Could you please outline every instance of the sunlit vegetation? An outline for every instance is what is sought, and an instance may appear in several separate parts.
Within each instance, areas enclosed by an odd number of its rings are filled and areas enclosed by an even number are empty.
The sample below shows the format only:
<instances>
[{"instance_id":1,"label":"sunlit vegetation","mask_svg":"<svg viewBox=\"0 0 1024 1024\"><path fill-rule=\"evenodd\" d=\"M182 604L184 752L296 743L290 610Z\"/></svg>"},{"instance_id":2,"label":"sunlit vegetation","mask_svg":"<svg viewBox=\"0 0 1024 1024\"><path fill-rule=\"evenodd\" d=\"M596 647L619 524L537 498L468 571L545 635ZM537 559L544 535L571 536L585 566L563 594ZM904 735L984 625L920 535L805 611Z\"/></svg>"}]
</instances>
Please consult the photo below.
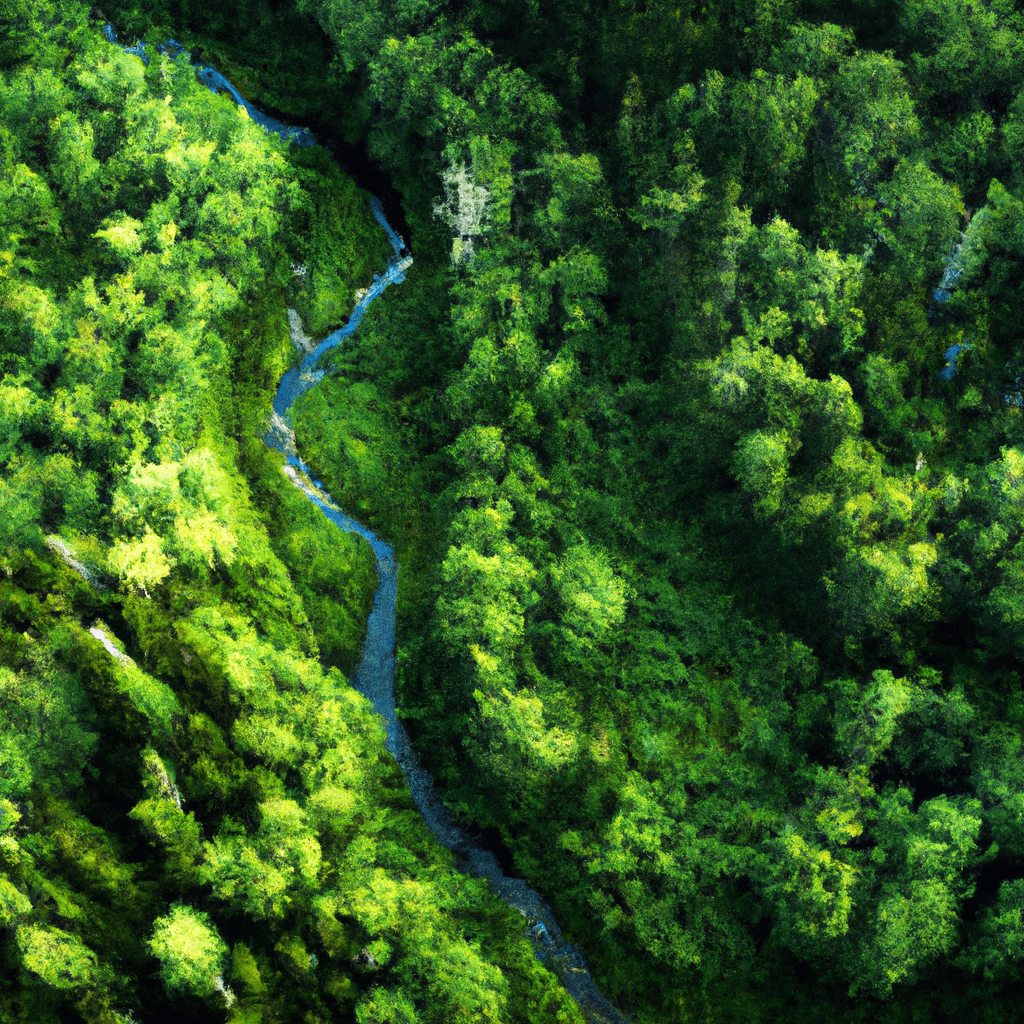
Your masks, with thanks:
<instances>
[{"instance_id":1,"label":"sunlit vegetation","mask_svg":"<svg viewBox=\"0 0 1024 1024\"><path fill-rule=\"evenodd\" d=\"M104 10L127 32L165 32L223 58L257 100L333 126L384 167L403 196L416 264L326 364L334 371L296 406L298 446L340 505L396 546L399 576L399 707L454 813L504 839L519 873L548 898L606 994L638 1023L1017 1021L1024 945L1024 425L1019 396L1024 240L1024 21L1015 4L801 0L717 4L300 0L258 4L123 1ZM577 1011L521 940L522 924L438 849L417 817L365 704L348 687L374 582L370 553L320 520L259 440L275 381L294 359L284 309L297 308L314 336L335 327L389 251L359 192L319 151L290 152L176 67L142 64L104 43L85 7L7 0L0 36L0 709L0 1017L107 1021L177 1009L199 1020L572 1021ZM933 294L969 223L963 274L945 303ZM938 377L950 346L963 345L952 376Z\"/></svg>"},{"instance_id":2,"label":"sunlit vegetation","mask_svg":"<svg viewBox=\"0 0 1024 1024\"><path fill-rule=\"evenodd\" d=\"M461 876L416 814L373 714L342 675L355 667L376 580L373 556L365 544L333 530L280 472L282 460L261 443L276 381L294 359L285 307L299 308L314 333L336 326L390 249L359 190L322 151L293 151L198 83L185 62L141 61L106 42L84 6L41 2L4 4L0 49L0 867L0 1018L13 1021L271 1020L579 1020L555 978L535 961L518 919L479 883Z\"/></svg>"}]
</instances>

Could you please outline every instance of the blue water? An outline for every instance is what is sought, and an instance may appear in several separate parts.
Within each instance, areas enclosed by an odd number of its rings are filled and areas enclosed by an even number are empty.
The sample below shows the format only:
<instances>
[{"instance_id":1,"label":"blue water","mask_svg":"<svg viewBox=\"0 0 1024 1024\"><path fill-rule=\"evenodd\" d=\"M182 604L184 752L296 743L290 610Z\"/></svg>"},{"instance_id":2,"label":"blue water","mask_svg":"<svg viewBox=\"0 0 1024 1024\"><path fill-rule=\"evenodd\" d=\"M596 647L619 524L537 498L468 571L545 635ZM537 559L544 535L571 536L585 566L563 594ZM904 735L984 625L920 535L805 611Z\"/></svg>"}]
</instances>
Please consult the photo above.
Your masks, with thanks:
<instances>
[{"instance_id":1,"label":"blue water","mask_svg":"<svg viewBox=\"0 0 1024 1024\"><path fill-rule=\"evenodd\" d=\"M946 361L945 366L938 374L940 379L948 380L952 380L954 376L956 367L956 359L960 352L968 349L972 346L969 343L965 344L955 344L946 349L944 357Z\"/></svg>"},{"instance_id":2,"label":"blue water","mask_svg":"<svg viewBox=\"0 0 1024 1024\"><path fill-rule=\"evenodd\" d=\"M956 286L964 271L963 258L963 248L968 240L968 232L964 232L960 243L956 245L948 257L945 265L943 278L933 293L934 302L928 313L930 319L935 311L935 304L947 302L952 296L952 289ZM969 343L951 345L944 354L945 367L937 373L940 379L949 381L953 380L957 369L957 358L960 353L971 348ZM1022 393L1024 378L1019 376L1007 383L1003 398L1005 404L1019 408L1024 407L1024 397ZM968 231L977 224L983 224L988 218L988 209L983 209L974 215ZM1008 362L1006 370L1011 370Z\"/></svg>"},{"instance_id":3,"label":"blue water","mask_svg":"<svg viewBox=\"0 0 1024 1024\"><path fill-rule=\"evenodd\" d=\"M336 528L362 536L371 546L376 557L378 580L360 659L352 683L383 720L387 732L386 746L403 770L416 806L439 841L462 858L463 869L473 876L487 878L496 894L526 918L529 936L537 957L559 972L561 982L592 1024L627 1024L627 1019L600 995L580 950L565 940L549 905L525 881L505 876L495 856L457 826L438 795L432 778L420 764L396 711L394 693L398 564L392 547L340 509L297 453L290 413L296 399L317 384L325 374L317 366L324 353L340 344L356 330L367 307L391 285L405 281L404 271L414 262L403 240L388 223L380 199L370 197L371 210L388 237L394 252L353 310L347 323L327 336L299 365L285 372L273 400L271 422L264 438L266 445L286 455L285 473ZM215 93L226 92L246 110L253 121L291 144L301 146L316 145L314 136L263 114L240 95L218 70L191 63L198 78ZM172 39L157 49L174 60L189 64L190 56ZM121 48L148 63L144 42ZM109 42L117 44L116 31L108 23L102 30Z\"/></svg>"},{"instance_id":4,"label":"blue water","mask_svg":"<svg viewBox=\"0 0 1024 1024\"><path fill-rule=\"evenodd\" d=\"M244 107L251 119L266 130L299 147L309 147L317 144L315 136L307 130L289 126L262 112L243 97L219 71L211 67L191 62L189 53L175 40L171 39L157 47L158 53L169 57L176 62L181 62L193 68L197 78L214 93L228 92L237 105ZM141 40L130 46L118 43L115 30L108 22L102 29L105 38L110 42L118 45L127 53L137 56L148 66L151 60L146 52L146 43Z\"/></svg>"},{"instance_id":5,"label":"blue water","mask_svg":"<svg viewBox=\"0 0 1024 1024\"><path fill-rule=\"evenodd\" d=\"M928 311L928 319L932 320L937 311L936 307L949 301L965 270L964 261L964 246L967 241L967 230L961 234L961 239L947 255L943 270L943 275L938 284L932 291L932 303ZM952 380L956 374L958 354L970 348L970 344L958 344L948 347L944 356L944 365L937 375L941 380ZM874 199L880 206L885 204L873 193L869 193L866 184L866 175L862 167L855 167L853 178L854 188L860 195ZM1022 405L1021 394L1007 394L1003 397L1009 404ZM983 209L975 215L980 225L988 219L988 209ZM973 221L968 227L968 232L973 225Z\"/></svg>"}]
</instances>

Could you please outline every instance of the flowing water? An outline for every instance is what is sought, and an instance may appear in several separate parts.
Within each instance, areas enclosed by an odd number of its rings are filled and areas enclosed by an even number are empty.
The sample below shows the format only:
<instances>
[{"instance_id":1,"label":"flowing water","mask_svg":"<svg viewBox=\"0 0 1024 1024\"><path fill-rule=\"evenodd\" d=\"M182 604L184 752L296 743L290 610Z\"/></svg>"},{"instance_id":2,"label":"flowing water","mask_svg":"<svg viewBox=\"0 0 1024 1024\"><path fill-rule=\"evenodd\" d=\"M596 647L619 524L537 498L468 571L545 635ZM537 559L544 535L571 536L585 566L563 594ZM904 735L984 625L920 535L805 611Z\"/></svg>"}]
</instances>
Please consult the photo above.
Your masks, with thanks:
<instances>
[{"instance_id":1,"label":"flowing water","mask_svg":"<svg viewBox=\"0 0 1024 1024\"><path fill-rule=\"evenodd\" d=\"M366 309L389 285L404 282L404 271L414 262L401 237L390 227L379 199L371 197L371 210L390 240L394 252L355 307L347 323L327 337L282 378L273 401L270 426L263 438L268 446L286 455L285 475L338 528L365 537L375 553L379 577L360 660L352 682L356 689L369 700L387 728L386 748L402 768L417 808L439 841L458 856L462 869L475 877L487 878L495 894L526 918L527 932L537 956L558 974L563 985L592 1024L626 1024L626 1018L599 993L581 952L564 938L548 903L524 881L505 875L496 857L456 824L437 793L432 777L420 764L407 733L396 714L394 692L398 566L392 548L364 526L347 516L334 502L299 456L289 413L296 399L323 379L324 371L317 369L322 354L340 344L356 330ZM252 120L292 144L306 146L318 144L309 130L293 128L265 115L243 98L221 74L210 67L192 65L198 78L214 92L227 92L237 104L243 105ZM157 50L172 59L188 62L188 54L172 39ZM144 43L121 47L148 63ZM112 44L118 39L109 23L102 30ZM99 638L106 648L110 642L104 635Z\"/></svg>"}]
</instances>

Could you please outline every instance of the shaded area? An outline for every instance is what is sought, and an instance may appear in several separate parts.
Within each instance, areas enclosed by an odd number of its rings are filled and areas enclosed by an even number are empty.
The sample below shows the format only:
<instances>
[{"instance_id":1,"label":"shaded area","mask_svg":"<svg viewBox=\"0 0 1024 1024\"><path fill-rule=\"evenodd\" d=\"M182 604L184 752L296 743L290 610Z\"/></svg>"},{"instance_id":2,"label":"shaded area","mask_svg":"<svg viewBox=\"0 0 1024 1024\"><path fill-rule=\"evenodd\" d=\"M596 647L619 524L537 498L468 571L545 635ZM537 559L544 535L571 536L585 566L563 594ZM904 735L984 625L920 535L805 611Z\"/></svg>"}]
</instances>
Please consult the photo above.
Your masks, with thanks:
<instances>
[{"instance_id":1,"label":"shaded area","mask_svg":"<svg viewBox=\"0 0 1024 1024\"><path fill-rule=\"evenodd\" d=\"M392 283L401 283L413 261L402 237L390 226L379 198L372 196L371 207L394 249L383 274L376 274L344 326L329 335L282 378L274 398L271 425L264 438L267 445L287 456L286 475L337 528L360 535L370 543L377 561L379 584L375 593L362 654L353 682L354 688L369 700L386 727L386 746L403 770L416 806L440 843L463 858L462 868L474 877L487 878L498 897L525 917L536 956L559 974L563 985L594 1024L625 1024L626 1018L600 995L579 948L565 940L549 905L524 881L506 876L496 855L474 842L454 821L437 793L432 777L419 763L406 730L397 718L394 695L396 611L398 565L391 547L337 507L296 452L294 432L288 416L294 401L321 380L326 372L317 368L320 358L354 332L370 304ZM254 121L291 144L309 146L318 144L311 132L288 125L255 109L215 68L193 64L198 79L215 93L226 90ZM188 61L190 56L173 39L157 48L173 60ZM101 629L91 631L114 658L126 659ZM144 41L122 48L148 63ZM103 29L105 37L116 45L117 35L108 22Z\"/></svg>"},{"instance_id":2,"label":"shaded area","mask_svg":"<svg viewBox=\"0 0 1024 1024\"><path fill-rule=\"evenodd\" d=\"M274 399L271 426L264 438L267 444L287 457L286 475L337 528L359 534L371 544L377 559L379 582L369 619L362 656L353 681L354 687L369 700L387 729L386 749L396 758L404 773L417 808L439 841L463 859L463 868L474 877L487 878L496 894L528 920L528 935L539 959L558 972L564 986L590 1020L600 1024L618 1024L627 1020L598 993L580 949L565 940L549 905L524 881L506 876L496 855L475 842L455 822L438 795L432 777L420 764L404 726L397 718L394 699L396 598L398 568L393 549L367 528L340 510L297 454L293 429L287 418L294 400L321 380L325 372L316 368L321 355L340 343L354 331L369 303L390 284L405 280L402 271L412 263L412 257L399 258L404 244L387 223L378 200L372 199L374 214L386 229L395 251L384 274L377 277L345 326L327 337L301 364L284 375Z\"/></svg>"}]
</instances>

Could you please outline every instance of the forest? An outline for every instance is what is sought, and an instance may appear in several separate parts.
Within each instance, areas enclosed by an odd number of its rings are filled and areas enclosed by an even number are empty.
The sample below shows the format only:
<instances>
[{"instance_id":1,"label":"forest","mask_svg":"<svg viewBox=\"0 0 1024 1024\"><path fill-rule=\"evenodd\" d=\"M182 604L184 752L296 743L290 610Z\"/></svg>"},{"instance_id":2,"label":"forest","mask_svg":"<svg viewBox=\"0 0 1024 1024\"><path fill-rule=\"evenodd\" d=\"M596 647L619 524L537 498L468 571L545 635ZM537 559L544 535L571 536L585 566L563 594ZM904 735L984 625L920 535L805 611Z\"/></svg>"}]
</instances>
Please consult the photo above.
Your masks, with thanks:
<instances>
[{"instance_id":1,"label":"forest","mask_svg":"<svg viewBox=\"0 0 1024 1024\"><path fill-rule=\"evenodd\" d=\"M341 327L392 251L367 201L379 194L416 260L320 365L328 373L293 406L296 448L342 509L393 546L398 564L395 688L399 714L450 813L547 901L611 1007L629 1024L1019 1022L1024 958L1024 343L1024 6L1013 0L571 0L103 0L0 0L0 1021L430 1024L608 1024L563 986L573 965L542 956L522 917L435 838L420 814L371 704L352 687L379 579L369 544L332 526L283 473L285 457L264 443L278 381L297 361L296 324L312 344ZM257 108L314 133L324 146L291 146L197 79L189 57L216 66ZM148 64L106 38L144 41Z\"/></svg>"}]
</instances>

